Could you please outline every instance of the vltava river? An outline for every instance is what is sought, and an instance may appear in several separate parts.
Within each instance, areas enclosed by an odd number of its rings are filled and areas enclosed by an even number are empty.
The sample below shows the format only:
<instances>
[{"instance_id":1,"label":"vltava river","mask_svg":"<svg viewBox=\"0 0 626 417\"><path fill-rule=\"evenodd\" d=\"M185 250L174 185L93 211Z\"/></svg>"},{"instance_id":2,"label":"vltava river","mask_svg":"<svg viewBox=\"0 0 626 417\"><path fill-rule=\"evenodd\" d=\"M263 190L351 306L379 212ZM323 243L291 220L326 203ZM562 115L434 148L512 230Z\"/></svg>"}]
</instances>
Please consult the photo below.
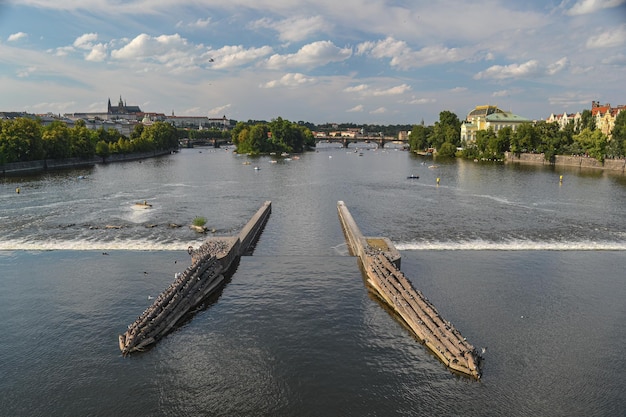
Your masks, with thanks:
<instances>
[{"instance_id":1,"label":"vltava river","mask_svg":"<svg viewBox=\"0 0 626 417\"><path fill-rule=\"evenodd\" d=\"M626 408L626 301L626 175L535 166L484 165L466 161L435 162L397 150L340 149L330 145L296 159L238 156L228 150L188 149L167 157L28 177L0 179L0 416L102 415L229 416L373 416L412 415L603 416L621 415ZM242 258L235 274L203 312L146 353L122 359L116 338L190 262L186 247L199 245L203 238L187 228L195 216L203 216L216 235L235 234L267 199L272 201L272 214L252 256ZM482 380L478 382L453 375L421 345L367 291L356 258L349 257L335 206L343 199L365 236L388 236L402 252L402 271L477 348L485 348ZM134 210L133 204L144 200L153 205L149 210Z\"/></svg>"}]
</instances>

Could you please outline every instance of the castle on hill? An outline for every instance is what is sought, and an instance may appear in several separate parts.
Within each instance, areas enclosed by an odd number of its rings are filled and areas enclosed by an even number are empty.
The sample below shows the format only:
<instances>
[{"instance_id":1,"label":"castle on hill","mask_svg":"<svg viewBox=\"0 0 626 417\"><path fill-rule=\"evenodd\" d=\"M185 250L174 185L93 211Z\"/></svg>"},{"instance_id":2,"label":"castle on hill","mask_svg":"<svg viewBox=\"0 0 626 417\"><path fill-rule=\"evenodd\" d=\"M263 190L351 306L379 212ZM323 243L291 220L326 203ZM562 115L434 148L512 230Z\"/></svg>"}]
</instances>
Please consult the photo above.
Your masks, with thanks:
<instances>
[{"instance_id":1,"label":"castle on hill","mask_svg":"<svg viewBox=\"0 0 626 417\"><path fill-rule=\"evenodd\" d=\"M136 115L142 113L143 113L139 107L140 106L128 106L125 101L123 101L120 94L120 98L117 106L112 106L110 98L108 99L107 112L108 115L127 115L132 114Z\"/></svg>"}]
</instances>

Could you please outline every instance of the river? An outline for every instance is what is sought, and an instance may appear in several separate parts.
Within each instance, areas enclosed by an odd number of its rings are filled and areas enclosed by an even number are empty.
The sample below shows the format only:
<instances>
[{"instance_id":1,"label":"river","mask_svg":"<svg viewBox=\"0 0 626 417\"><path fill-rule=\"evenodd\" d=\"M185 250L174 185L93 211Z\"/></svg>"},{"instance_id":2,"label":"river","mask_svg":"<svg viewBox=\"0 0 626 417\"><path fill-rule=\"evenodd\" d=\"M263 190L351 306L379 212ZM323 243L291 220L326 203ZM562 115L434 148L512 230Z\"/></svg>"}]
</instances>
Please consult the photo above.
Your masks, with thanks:
<instances>
[{"instance_id":1,"label":"river","mask_svg":"<svg viewBox=\"0 0 626 417\"><path fill-rule=\"evenodd\" d=\"M153 159L0 180L0 416L75 416L144 415L155 416L379 416L452 415L475 416L620 416L626 408L626 273L626 176L609 172L539 166L482 164L464 160L435 162L397 149L341 148L329 144L295 158L238 156L229 149L196 148ZM187 246L198 246L204 238L188 227L196 216L205 217L212 235L235 235L266 200L272 201L272 213L252 256L243 256L234 275L203 311L148 352L123 358L117 345L117 337L190 262ZM474 346L484 350L483 377L479 382L452 374L405 330L366 289L356 258L349 256L335 206L342 199L366 236L388 236L401 252L403 273ZM138 210L133 204L145 201L153 206Z\"/></svg>"}]
</instances>

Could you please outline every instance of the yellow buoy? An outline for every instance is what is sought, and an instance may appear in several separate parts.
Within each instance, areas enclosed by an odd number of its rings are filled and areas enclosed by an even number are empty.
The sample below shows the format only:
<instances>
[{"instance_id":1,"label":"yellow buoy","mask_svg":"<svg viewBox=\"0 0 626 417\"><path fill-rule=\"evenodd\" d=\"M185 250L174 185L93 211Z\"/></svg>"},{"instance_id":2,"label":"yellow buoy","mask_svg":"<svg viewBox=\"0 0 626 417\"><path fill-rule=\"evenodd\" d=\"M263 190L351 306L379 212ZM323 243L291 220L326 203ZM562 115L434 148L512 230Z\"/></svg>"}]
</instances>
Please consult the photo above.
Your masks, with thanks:
<instances>
[{"instance_id":1,"label":"yellow buoy","mask_svg":"<svg viewBox=\"0 0 626 417\"><path fill-rule=\"evenodd\" d=\"M437 186L438 184L439 186L440 180L439 176L436 180Z\"/></svg>"},{"instance_id":2,"label":"yellow buoy","mask_svg":"<svg viewBox=\"0 0 626 417\"><path fill-rule=\"evenodd\" d=\"M16 189L16 193L19 194L21 190L20 191L20 187L17 187Z\"/></svg>"}]
</instances>

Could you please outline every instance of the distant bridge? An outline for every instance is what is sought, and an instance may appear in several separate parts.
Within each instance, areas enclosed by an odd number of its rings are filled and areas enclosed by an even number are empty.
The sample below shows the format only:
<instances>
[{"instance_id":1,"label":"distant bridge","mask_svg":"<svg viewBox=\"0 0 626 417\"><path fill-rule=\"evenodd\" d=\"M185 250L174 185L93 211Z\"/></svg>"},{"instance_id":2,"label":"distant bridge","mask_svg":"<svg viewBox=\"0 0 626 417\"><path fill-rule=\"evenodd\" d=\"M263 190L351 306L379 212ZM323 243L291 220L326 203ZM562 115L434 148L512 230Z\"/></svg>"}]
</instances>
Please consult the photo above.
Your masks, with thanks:
<instances>
[{"instance_id":1,"label":"distant bridge","mask_svg":"<svg viewBox=\"0 0 626 417\"><path fill-rule=\"evenodd\" d=\"M391 143L402 144L403 147L408 147L409 139L399 139L393 136L379 137L348 137L326 136L317 136L314 138L316 144L321 142L330 143L340 143L344 148L348 148L350 143L373 143L377 144L379 148L384 148L385 144ZM212 146L218 149L221 145L232 144L231 140L224 138L184 138L179 141L181 146L181 147L192 148L195 146Z\"/></svg>"},{"instance_id":2,"label":"distant bridge","mask_svg":"<svg viewBox=\"0 0 626 417\"><path fill-rule=\"evenodd\" d=\"M408 147L409 139L399 139L395 137L390 136L382 137L348 137L326 136L315 136L315 142L318 143L322 142L331 143L340 143L344 148L348 148L350 143L376 143L379 148L384 148L385 144L390 143L396 143L401 144L405 147Z\"/></svg>"},{"instance_id":3,"label":"distant bridge","mask_svg":"<svg viewBox=\"0 0 626 417\"><path fill-rule=\"evenodd\" d=\"M195 139L187 138L179 140L181 147L192 148L195 146L213 146L214 148L218 148L222 145L230 144L232 143L230 139L222 138L193 138Z\"/></svg>"}]
</instances>

